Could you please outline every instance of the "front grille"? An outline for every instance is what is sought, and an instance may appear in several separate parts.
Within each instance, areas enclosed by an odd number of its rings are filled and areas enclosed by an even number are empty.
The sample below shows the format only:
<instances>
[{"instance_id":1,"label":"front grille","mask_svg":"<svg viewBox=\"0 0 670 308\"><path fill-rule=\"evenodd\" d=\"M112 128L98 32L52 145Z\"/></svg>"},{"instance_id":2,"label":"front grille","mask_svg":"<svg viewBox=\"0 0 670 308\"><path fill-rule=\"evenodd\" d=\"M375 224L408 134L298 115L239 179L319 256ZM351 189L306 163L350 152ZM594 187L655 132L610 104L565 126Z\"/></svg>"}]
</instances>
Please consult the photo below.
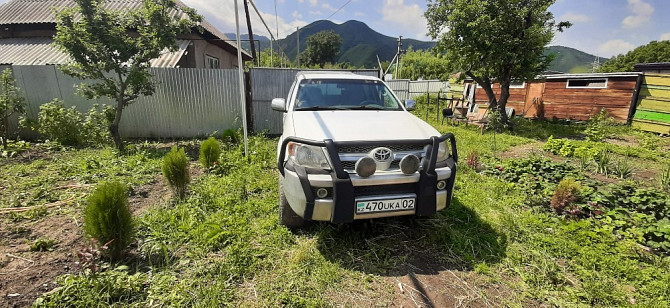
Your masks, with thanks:
<instances>
[{"instance_id":1,"label":"front grille","mask_svg":"<svg viewBox=\"0 0 670 308\"><path fill-rule=\"evenodd\" d=\"M369 153L374 149L381 146L339 146L338 149L338 153ZM404 145L395 145L383 146L390 149L394 152L405 151L423 151L425 145L416 145L406 144Z\"/></svg>"},{"instance_id":2,"label":"front grille","mask_svg":"<svg viewBox=\"0 0 670 308\"><path fill-rule=\"evenodd\" d=\"M377 195L400 194L411 193L415 193L417 185L416 183L408 183L404 184L383 185L371 186L354 186L354 195L357 197Z\"/></svg>"},{"instance_id":3,"label":"front grille","mask_svg":"<svg viewBox=\"0 0 670 308\"><path fill-rule=\"evenodd\" d=\"M342 161L342 167L345 169L350 170L354 170L356 162L354 161ZM391 164L388 170L392 170L401 168L399 166L400 160L394 160Z\"/></svg>"}]
</instances>

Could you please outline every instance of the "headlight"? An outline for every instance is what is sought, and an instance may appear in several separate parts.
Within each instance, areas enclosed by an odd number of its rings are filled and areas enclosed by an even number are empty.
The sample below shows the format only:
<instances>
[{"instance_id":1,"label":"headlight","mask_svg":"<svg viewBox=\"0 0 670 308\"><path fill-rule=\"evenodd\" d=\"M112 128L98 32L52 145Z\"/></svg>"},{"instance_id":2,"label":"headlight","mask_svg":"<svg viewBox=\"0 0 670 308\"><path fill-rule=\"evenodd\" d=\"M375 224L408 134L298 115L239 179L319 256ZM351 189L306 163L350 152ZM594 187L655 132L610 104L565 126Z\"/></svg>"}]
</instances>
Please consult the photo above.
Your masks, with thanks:
<instances>
[{"instance_id":1,"label":"headlight","mask_svg":"<svg viewBox=\"0 0 670 308\"><path fill-rule=\"evenodd\" d=\"M446 141L439 143L439 149L438 147L437 157L436 161L438 162L446 160L449 156L449 150Z\"/></svg>"},{"instance_id":2,"label":"headlight","mask_svg":"<svg viewBox=\"0 0 670 308\"><path fill-rule=\"evenodd\" d=\"M331 169L325 154L323 148L320 147L307 145L293 142L288 142L288 150L289 158L294 160L295 163L302 166L307 167L322 169Z\"/></svg>"}]
</instances>

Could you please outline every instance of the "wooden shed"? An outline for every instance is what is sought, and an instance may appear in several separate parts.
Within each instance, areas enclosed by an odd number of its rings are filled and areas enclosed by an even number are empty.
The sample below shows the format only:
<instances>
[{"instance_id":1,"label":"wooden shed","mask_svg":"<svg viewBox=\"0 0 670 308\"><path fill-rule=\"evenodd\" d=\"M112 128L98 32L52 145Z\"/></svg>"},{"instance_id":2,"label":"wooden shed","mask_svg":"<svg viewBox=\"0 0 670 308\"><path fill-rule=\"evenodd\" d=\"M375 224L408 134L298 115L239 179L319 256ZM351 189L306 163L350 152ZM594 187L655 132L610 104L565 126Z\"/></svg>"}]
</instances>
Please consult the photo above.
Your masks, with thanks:
<instances>
[{"instance_id":1,"label":"wooden shed","mask_svg":"<svg viewBox=\"0 0 670 308\"><path fill-rule=\"evenodd\" d=\"M647 131L666 134L670 134L670 74L655 74L645 73L639 92L635 114L632 122L632 126Z\"/></svg>"},{"instance_id":2,"label":"wooden shed","mask_svg":"<svg viewBox=\"0 0 670 308\"><path fill-rule=\"evenodd\" d=\"M617 122L625 123L632 116L631 111L635 90L642 73L634 72L618 73L566 74L557 74L541 76L535 81L513 83L510 87L510 95L507 106L514 108L516 114L531 117L555 118L577 120L587 120L605 108ZM485 105L489 99L483 89L477 88L474 101L481 105ZM494 93L499 97L500 91L499 84L494 84ZM466 80L466 84L472 82Z\"/></svg>"}]
</instances>

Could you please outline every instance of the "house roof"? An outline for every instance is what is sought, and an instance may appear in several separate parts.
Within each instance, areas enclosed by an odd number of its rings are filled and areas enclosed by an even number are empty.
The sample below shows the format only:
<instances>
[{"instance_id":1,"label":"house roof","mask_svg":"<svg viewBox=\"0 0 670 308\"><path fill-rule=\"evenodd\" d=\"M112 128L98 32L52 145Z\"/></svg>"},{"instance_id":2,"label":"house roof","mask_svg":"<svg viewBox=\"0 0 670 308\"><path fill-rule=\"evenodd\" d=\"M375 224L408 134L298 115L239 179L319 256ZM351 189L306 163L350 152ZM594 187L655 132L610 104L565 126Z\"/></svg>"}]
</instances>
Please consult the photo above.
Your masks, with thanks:
<instances>
[{"instance_id":1,"label":"house roof","mask_svg":"<svg viewBox=\"0 0 670 308\"><path fill-rule=\"evenodd\" d=\"M44 65L63 64L69 62L69 56L56 48L53 44L53 39L49 37L31 37L27 38L4 38L0 39L0 65L4 64L21 65ZM187 40L178 40L177 42L179 49L174 52L165 51L159 58L153 59L150 63L152 67L175 67L181 58L191 41Z\"/></svg>"},{"instance_id":2,"label":"house roof","mask_svg":"<svg viewBox=\"0 0 670 308\"><path fill-rule=\"evenodd\" d=\"M638 71L659 70L670 70L670 62L660 62L656 63L638 63L634 65L634 70Z\"/></svg>"},{"instance_id":3,"label":"house roof","mask_svg":"<svg viewBox=\"0 0 670 308\"><path fill-rule=\"evenodd\" d=\"M614 73L590 73L568 74L562 74L546 75L541 77L549 80L552 79L581 79L600 78L604 78L627 77L636 77L642 74L639 72L616 72Z\"/></svg>"},{"instance_id":4,"label":"house roof","mask_svg":"<svg viewBox=\"0 0 670 308\"><path fill-rule=\"evenodd\" d=\"M12 0L8 2L0 5L0 25L17 24L45 24L49 23L54 24L57 22L56 13L64 8L77 6L75 0ZM229 38L206 20L203 18L200 24L206 33L205 38L216 41L223 48L235 53L237 50L237 45L229 40ZM107 0L103 2L103 7L113 10L124 11L137 10L141 8L142 4L142 0ZM243 57L247 60L252 58L243 48L242 51ZM174 0L180 7L187 7L185 4L178 0ZM183 18L187 16L182 13L178 15Z\"/></svg>"}]
</instances>

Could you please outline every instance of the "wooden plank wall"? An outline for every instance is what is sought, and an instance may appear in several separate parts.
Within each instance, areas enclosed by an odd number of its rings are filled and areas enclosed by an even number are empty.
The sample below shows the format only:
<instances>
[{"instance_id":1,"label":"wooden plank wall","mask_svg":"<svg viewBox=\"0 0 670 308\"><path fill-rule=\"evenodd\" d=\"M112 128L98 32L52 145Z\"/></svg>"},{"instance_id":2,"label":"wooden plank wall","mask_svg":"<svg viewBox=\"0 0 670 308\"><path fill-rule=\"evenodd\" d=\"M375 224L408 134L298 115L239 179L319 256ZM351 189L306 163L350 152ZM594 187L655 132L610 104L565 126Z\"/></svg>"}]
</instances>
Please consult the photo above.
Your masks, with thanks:
<instances>
[{"instance_id":1,"label":"wooden plank wall","mask_svg":"<svg viewBox=\"0 0 670 308\"><path fill-rule=\"evenodd\" d=\"M612 77L608 78L607 88L592 89L584 88L567 88L567 79L550 79L545 82L545 86L543 99L544 107L544 114L546 118L557 118L579 120L587 120L592 116L600 112L604 107L616 121L623 123L627 122L628 116L630 110L632 98L637 82L637 76L629 77Z\"/></svg>"},{"instance_id":2,"label":"wooden plank wall","mask_svg":"<svg viewBox=\"0 0 670 308\"><path fill-rule=\"evenodd\" d=\"M535 82L527 82L524 88L511 88L507 106L514 108L517 115L525 114L526 117L533 117L542 116L548 118L556 118L578 120L587 120L604 108L612 115L617 122L625 123L628 119L632 98L637 82L637 76L628 77L609 77L607 88L587 89L567 88L567 79L552 79ZM478 87L475 93L475 103L482 105L488 105L488 99L484 90ZM533 105L535 97L542 106L541 111L544 115L539 115L537 103ZM501 91L497 83L493 88L495 94L499 97Z\"/></svg>"},{"instance_id":3,"label":"wooden plank wall","mask_svg":"<svg viewBox=\"0 0 670 308\"><path fill-rule=\"evenodd\" d=\"M637 109L633 119L632 126L647 131L666 134L670 134L670 74L645 74L643 83L640 88L640 92L637 103Z\"/></svg>"}]
</instances>

